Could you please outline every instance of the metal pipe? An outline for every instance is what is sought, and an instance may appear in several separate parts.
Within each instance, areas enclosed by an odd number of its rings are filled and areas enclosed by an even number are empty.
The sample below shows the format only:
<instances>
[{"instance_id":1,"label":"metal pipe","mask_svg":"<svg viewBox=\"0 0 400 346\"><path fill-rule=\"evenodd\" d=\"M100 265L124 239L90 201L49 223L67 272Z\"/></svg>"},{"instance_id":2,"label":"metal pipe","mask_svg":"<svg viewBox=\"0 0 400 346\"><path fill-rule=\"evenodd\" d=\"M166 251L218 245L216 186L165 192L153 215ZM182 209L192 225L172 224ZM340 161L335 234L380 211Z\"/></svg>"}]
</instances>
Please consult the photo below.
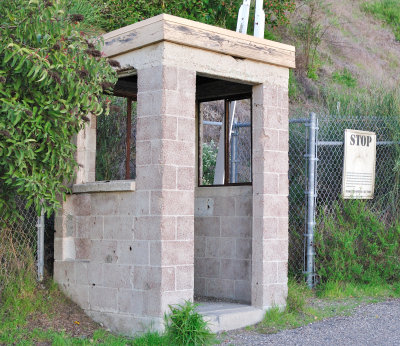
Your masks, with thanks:
<instances>
[{"instance_id":1,"label":"metal pipe","mask_svg":"<svg viewBox=\"0 0 400 346\"><path fill-rule=\"evenodd\" d=\"M45 226L44 209L42 209L41 214L41 216L37 218L37 272L37 278L39 282L43 281L44 273L44 236Z\"/></svg>"},{"instance_id":2,"label":"metal pipe","mask_svg":"<svg viewBox=\"0 0 400 346\"><path fill-rule=\"evenodd\" d=\"M308 142L308 179L307 202L307 214L306 235L307 252L306 263L306 274L307 284L310 289L314 286L314 257L315 253L314 248L314 239L315 217L316 186L316 163L317 159L316 154L316 148L318 124L317 118L315 113L311 113L310 116L309 135Z\"/></svg>"},{"instance_id":3,"label":"metal pipe","mask_svg":"<svg viewBox=\"0 0 400 346\"><path fill-rule=\"evenodd\" d=\"M301 118L297 119L289 119L289 123L309 123L310 119L304 118Z\"/></svg>"}]
</instances>

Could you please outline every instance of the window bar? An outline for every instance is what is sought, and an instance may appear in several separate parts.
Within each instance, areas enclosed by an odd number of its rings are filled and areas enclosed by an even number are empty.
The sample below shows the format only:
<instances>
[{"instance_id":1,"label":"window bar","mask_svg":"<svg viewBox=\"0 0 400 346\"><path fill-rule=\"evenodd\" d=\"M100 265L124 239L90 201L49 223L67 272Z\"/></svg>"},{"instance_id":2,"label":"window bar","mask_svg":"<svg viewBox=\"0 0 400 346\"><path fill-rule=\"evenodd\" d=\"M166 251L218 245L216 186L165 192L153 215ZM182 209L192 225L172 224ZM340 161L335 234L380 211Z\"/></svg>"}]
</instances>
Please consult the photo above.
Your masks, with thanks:
<instances>
[{"instance_id":1,"label":"window bar","mask_svg":"<svg viewBox=\"0 0 400 346\"><path fill-rule=\"evenodd\" d=\"M230 183L230 179L229 172L230 171L229 166L230 153L229 152L229 143L230 133L229 135L230 127L230 121L229 117L230 111L230 102L227 100L225 100L225 122L224 120L225 130L224 132L225 136L225 146L224 150L225 154L225 166L224 164L225 170L225 174L224 185L228 184Z\"/></svg>"},{"instance_id":2,"label":"window bar","mask_svg":"<svg viewBox=\"0 0 400 346\"><path fill-rule=\"evenodd\" d=\"M125 175L125 179L128 180L130 179L130 167L131 147L131 135L132 115L132 98L128 96L127 101L127 106L126 127L126 154Z\"/></svg>"}]
</instances>

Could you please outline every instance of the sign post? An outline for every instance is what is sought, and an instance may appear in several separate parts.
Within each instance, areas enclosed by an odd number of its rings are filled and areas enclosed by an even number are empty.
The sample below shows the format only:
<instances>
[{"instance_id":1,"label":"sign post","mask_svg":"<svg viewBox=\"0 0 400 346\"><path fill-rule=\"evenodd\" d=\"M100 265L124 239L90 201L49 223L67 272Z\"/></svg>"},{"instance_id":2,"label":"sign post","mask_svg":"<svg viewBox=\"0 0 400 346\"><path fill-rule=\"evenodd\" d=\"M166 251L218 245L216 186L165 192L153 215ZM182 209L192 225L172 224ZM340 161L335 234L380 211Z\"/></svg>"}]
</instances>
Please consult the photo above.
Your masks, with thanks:
<instances>
[{"instance_id":1,"label":"sign post","mask_svg":"<svg viewBox=\"0 0 400 346\"><path fill-rule=\"evenodd\" d=\"M343 173L342 194L344 199L372 199L374 195L375 175L376 153L376 134L373 132L345 129L344 152L344 160Z\"/></svg>"}]
</instances>

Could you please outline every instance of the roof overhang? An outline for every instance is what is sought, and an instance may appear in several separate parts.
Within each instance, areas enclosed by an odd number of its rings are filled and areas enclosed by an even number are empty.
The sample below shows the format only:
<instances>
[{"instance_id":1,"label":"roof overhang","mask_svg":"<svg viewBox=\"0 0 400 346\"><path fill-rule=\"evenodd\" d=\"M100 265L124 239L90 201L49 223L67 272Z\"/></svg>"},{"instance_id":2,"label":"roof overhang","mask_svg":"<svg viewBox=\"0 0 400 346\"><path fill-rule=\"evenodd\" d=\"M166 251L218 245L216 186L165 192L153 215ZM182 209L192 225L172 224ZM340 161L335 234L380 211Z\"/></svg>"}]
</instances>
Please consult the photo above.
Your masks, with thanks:
<instances>
[{"instance_id":1,"label":"roof overhang","mask_svg":"<svg viewBox=\"0 0 400 346\"><path fill-rule=\"evenodd\" d=\"M113 57L151 45L164 41L195 48L216 52L222 54L229 55L235 58L247 59L289 68L295 68L295 47L288 45L243 34L213 26L165 14L162 14L151 18L116 30L103 35L104 42L103 51L107 57Z\"/></svg>"}]
</instances>

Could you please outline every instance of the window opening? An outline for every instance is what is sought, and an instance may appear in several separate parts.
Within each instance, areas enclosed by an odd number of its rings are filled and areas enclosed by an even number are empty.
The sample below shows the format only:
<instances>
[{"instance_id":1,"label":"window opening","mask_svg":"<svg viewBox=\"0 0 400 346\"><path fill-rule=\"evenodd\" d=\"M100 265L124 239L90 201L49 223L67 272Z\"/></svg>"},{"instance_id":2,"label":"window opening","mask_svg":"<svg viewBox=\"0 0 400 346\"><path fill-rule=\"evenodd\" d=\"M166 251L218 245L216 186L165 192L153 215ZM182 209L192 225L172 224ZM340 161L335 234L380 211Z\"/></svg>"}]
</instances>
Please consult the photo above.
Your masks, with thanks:
<instances>
[{"instance_id":1,"label":"window opening","mask_svg":"<svg viewBox=\"0 0 400 346\"><path fill-rule=\"evenodd\" d=\"M199 114L199 186L233 185L234 184L251 184L251 98L237 100L225 99L220 100L199 102L198 112Z\"/></svg>"},{"instance_id":2,"label":"window opening","mask_svg":"<svg viewBox=\"0 0 400 346\"><path fill-rule=\"evenodd\" d=\"M110 103L110 111L109 115L100 114L97 118L96 155L96 181L100 181L132 179L136 179L136 108L137 102L131 97L124 97L108 95L104 97L104 102Z\"/></svg>"}]
</instances>

